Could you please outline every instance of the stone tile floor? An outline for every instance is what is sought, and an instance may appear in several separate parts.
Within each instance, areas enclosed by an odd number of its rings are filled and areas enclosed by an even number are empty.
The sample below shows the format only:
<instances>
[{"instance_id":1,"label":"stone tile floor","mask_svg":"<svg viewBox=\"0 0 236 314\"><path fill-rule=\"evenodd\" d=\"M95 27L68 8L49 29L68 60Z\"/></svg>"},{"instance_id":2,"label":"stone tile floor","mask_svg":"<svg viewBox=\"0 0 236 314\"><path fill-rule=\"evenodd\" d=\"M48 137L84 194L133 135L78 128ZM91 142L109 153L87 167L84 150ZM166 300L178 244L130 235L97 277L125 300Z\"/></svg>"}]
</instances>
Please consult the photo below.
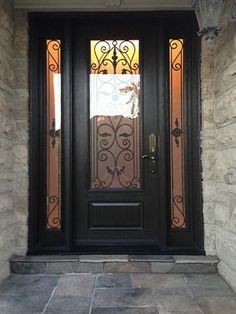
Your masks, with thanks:
<instances>
[{"instance_id":1,"label":"stone tile floor","mask_svg":"<svg viewBox=\"0 0 236 314\"><path fill-rule=\"evenodd\" d=\"M45 313L68 314L85 314L89 313L96 314L114 314L118 313L131 314L161 313L165 314L176 313L193 313L236 314L236 296L224 281L218 274L148 274L112 273L110 274L77 274L55 275L12 275L0 285L0 313L13 314Z\"/></svg>"}]
</instances>

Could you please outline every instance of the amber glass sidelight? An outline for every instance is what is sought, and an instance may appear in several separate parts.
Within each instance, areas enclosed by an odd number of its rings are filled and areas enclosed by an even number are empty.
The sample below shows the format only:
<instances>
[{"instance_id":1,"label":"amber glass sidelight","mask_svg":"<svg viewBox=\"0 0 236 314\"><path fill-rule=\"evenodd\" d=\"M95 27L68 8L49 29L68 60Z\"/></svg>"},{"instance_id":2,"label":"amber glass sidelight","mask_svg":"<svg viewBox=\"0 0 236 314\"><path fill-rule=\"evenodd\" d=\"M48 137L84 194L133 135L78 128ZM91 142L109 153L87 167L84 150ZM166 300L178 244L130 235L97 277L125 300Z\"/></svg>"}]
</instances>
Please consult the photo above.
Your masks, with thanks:
<instances>
[{"instance_id":1,"label":"amber glass sidelight","mask_svg":"<svg viewBox=\"0 0 236 314\"><path fill-rule=\"evenodd\" d=\"M90 45L91 60L90 69L90 133L91 187L91 189L140 189L140 131L139 127L140 123L140 78L139 55L139 40L91 40Z\"/></svg>"},{"instance_id":2,"label":"amber glass sidelight","mask_svg":"<svg viewBox=\"0 0 236 314\"><path fill-rule=\"evenodd\" d=\"M61 41L56 39L48 39L46 42L46 66L47 100L47 229L61 229Z\"/></svg>"},{"instance_id":3,"label":"amber glass sidelight","mask_svg":"<svg viewBox=\"0 0 236 314\"><path fill-rule=\"evenodd\" d=\"M184 191L185 187L184 176L184 125L184 99L183 95L184 89L184 82L183 78L184 72L184 39L169 39L169 65L170 99L170 146L171 176L171 226L173 229L180 228L186 228L185 198Z\"/></svg>"}]
</instances>

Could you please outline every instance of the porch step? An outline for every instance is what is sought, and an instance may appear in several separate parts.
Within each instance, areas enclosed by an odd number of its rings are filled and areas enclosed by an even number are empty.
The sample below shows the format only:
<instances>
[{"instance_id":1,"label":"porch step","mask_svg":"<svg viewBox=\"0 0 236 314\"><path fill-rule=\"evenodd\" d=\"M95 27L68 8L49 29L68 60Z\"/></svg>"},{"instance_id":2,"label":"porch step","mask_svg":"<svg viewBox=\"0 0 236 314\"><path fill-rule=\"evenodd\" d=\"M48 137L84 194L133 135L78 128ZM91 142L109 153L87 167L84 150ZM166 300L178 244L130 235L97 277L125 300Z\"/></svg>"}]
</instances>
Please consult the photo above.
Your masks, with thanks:
<instances>
[{"instance_id":1,"label":"porch step","mask_svg":"<svg viewBox=\"0 0 236 314\"><path fill-rule=\"evenodd\" d=\"M195 256L183 256L143 255L62 255L51 256L42 255L40 256L15 256L10 259L10 267L11 273L18 274L37 274L41 273L46 274L83 273L165 273L213 273L217 271L217 265L219 261L217 257Z\"/></svg>"}]
</instances>

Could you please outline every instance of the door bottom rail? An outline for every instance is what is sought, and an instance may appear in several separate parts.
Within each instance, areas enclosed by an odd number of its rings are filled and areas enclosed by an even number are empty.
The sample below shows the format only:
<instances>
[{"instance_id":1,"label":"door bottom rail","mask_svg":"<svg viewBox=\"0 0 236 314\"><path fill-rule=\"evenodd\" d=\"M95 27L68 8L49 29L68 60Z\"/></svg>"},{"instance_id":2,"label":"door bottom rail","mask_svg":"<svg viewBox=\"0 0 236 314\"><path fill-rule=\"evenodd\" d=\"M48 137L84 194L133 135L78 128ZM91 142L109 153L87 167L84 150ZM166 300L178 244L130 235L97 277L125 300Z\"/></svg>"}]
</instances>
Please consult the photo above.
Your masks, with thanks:
<instances>
[{"instance_id":1,"label":"door bottom rail","mask_svg":"<svg viewBox=\"0 0 236 314\"><path fill-rule=\"evenodd\" d=\"M77 273L163 273L213 273L217 272L217 265L219 262L218 258L214 256L206 256L200 255L196 256L170 255L163 256L157 255L72 255L58 255L54 256L50 255L41 255L39 256L14 256L9 260L10 266L10 270L12 274L54 274Z\"/></svg>"}]
</instances>

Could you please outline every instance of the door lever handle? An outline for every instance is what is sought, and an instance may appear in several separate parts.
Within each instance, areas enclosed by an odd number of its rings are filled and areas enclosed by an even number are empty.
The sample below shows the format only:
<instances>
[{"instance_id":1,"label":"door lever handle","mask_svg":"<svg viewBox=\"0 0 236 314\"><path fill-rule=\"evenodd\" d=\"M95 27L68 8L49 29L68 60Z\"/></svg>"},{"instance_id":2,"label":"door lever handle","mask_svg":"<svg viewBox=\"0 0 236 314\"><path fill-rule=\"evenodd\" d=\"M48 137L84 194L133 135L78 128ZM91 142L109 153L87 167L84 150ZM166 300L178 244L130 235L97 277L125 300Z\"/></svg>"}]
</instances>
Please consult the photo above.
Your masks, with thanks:
<instances>
[{"instance_id":1,"label":"door lever handle","mask_svg":"<svg viewBox=\"0 0 236 314\"><path fill-rule=\"evenodd\" d=\"M142 157L142 159L148 159L152 161L153 161L157 158L153 155L144 154Z\"/></svg>"},{"instance_id":2,"label":"door lever handle","mask_svg":"<svg viewBox=\"0 0 236 314\"><path fill-rule=\"evenodd\" d=\"M158 160L157 153L157 138L155 134L153 133L152 132L149 136L148 154L144 154L142 157L142 159L147 159L149 160L149 164L150 172L153 174L157 172L157 158Z\"/></svg>"}]
</instances>

